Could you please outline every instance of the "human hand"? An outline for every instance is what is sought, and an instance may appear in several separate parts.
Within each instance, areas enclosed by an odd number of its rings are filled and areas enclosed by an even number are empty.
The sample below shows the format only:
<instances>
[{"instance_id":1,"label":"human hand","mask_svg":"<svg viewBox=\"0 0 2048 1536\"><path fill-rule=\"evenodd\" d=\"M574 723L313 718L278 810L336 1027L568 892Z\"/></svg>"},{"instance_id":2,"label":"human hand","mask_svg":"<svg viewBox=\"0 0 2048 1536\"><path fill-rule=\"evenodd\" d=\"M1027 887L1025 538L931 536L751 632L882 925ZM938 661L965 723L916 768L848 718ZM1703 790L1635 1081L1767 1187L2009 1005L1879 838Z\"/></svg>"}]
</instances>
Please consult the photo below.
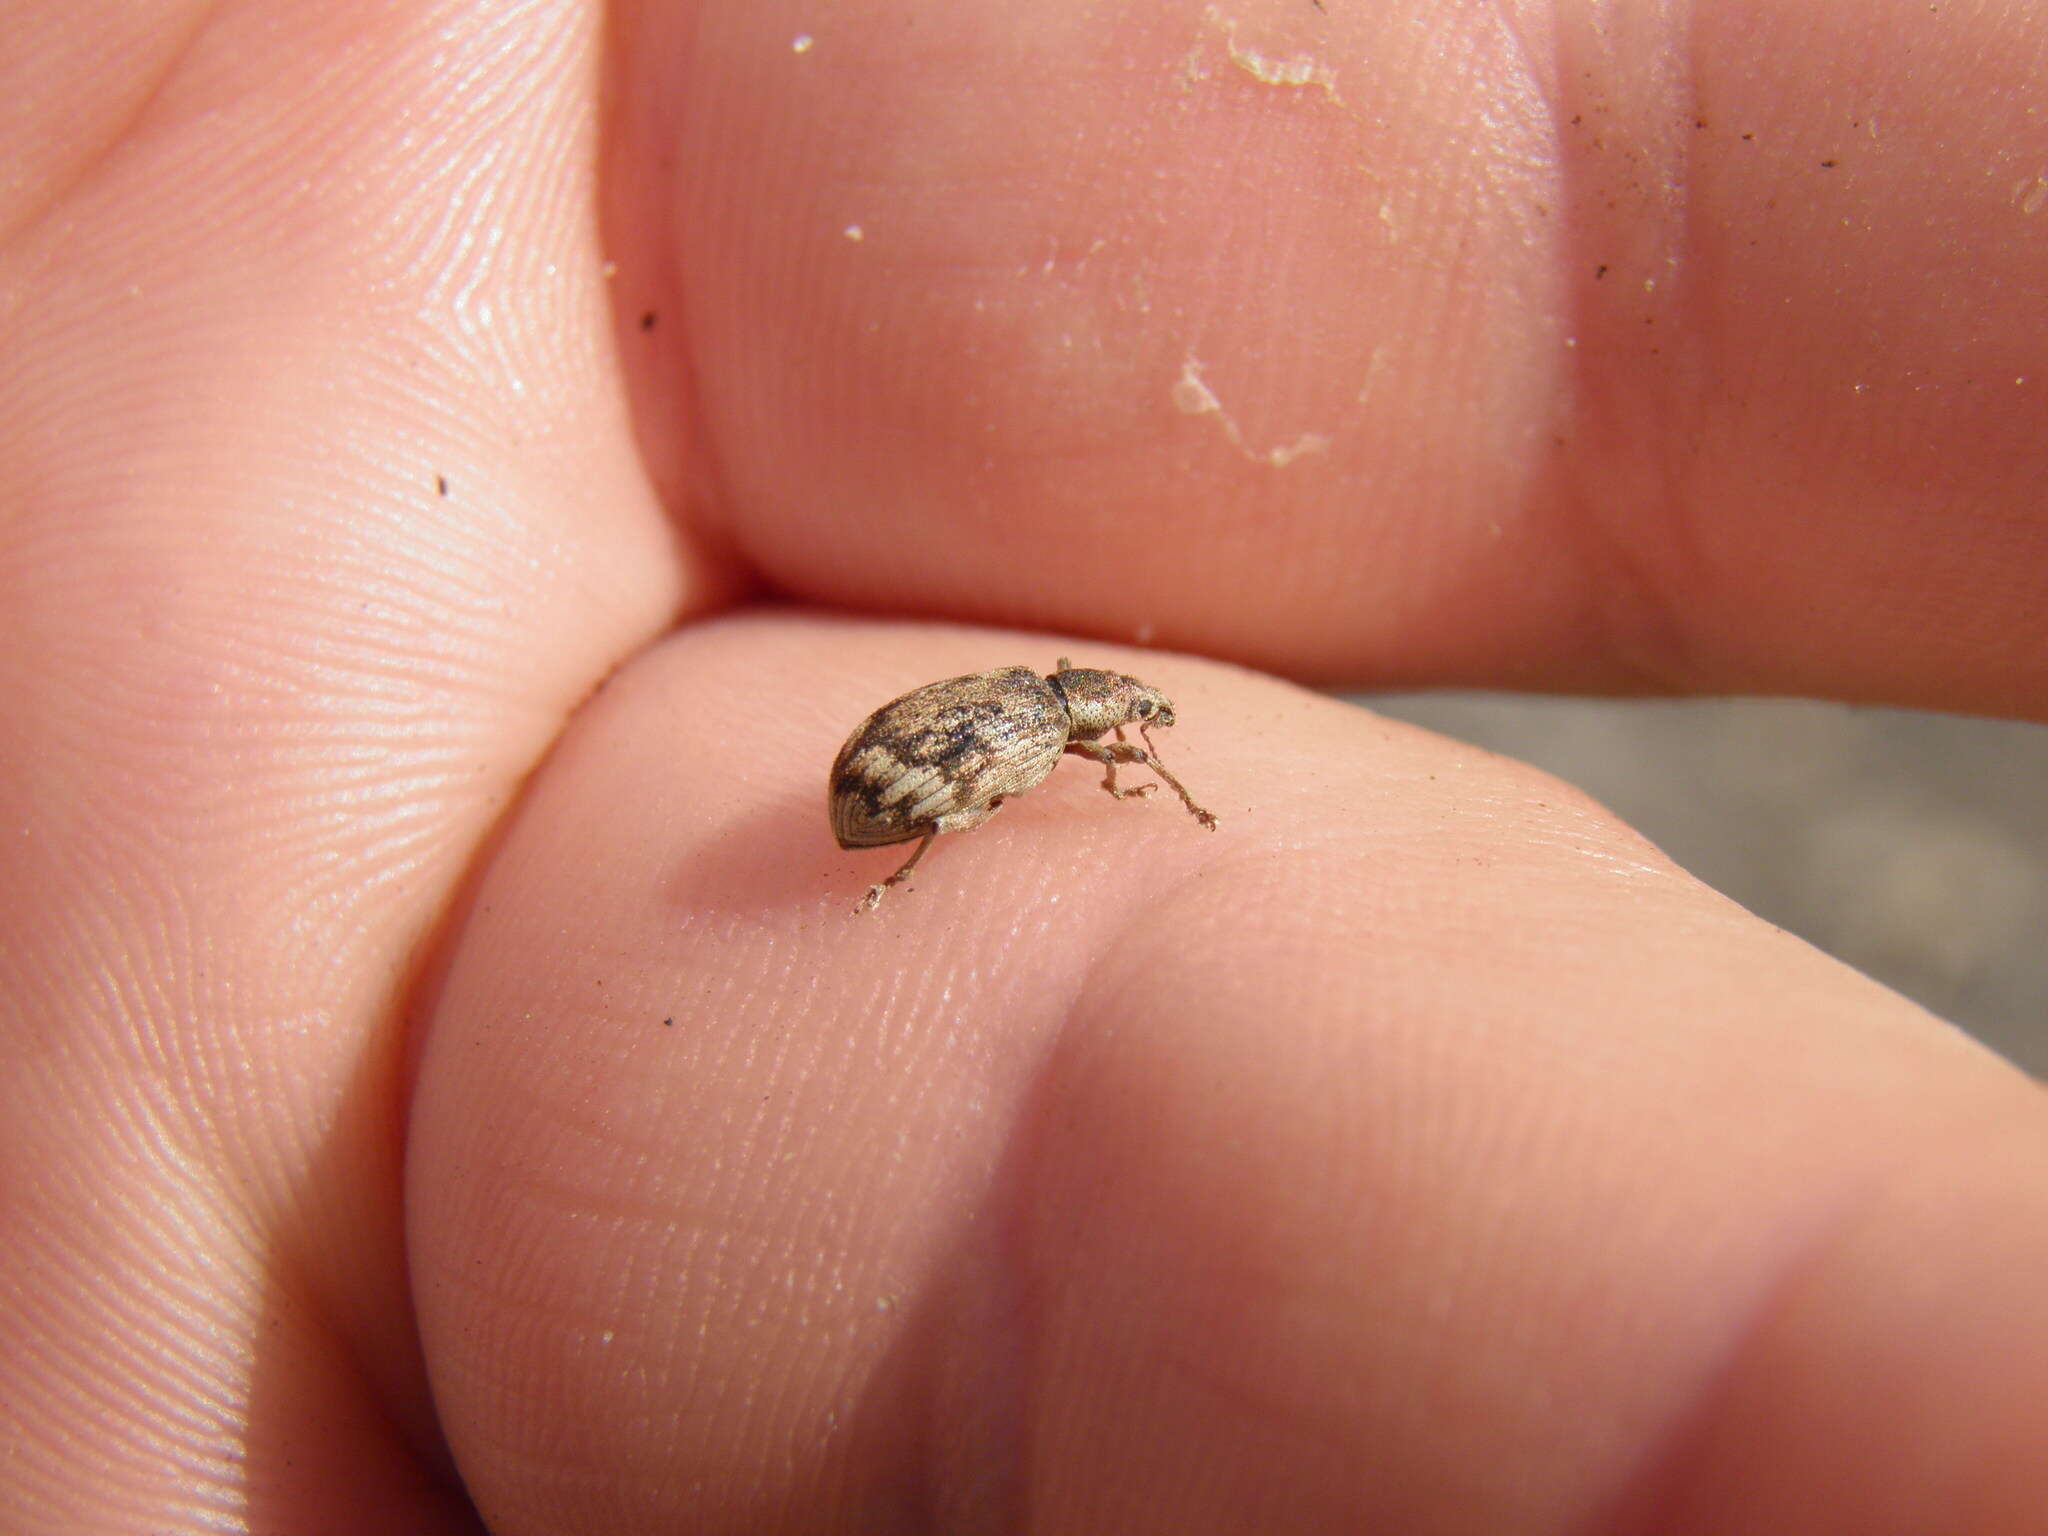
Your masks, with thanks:
<instances>
[{"instance_id":1,"label":"human hand","mask_svg":"<svg viewBox=\"0 0 2048 1536\"><path fill-rule=\"evenodd\" d=\"M2048 714L2038 242L2048 145L2025 107L2048 29L2021 10L1722 7L1673 38L1616 12L1512 17L1273 0L1255 8L446 6L16 9L1 97L18 103L0 275L5 692L1 1358L8 1422L0 1501L21 1530L881 1530L2031 1530L2048 1431L2048 1142L2037 1088L1916 1009L1704 891L1583 798L1535 773L1217 661L1313 680L1800 691L2029 715ZM971 837L944 841L876 915L849 910L892 857L833 848L821 805L830 753L867 709L921 681L1064 652L1156 682L1179 706L1167 760L1223 824L1204 835L1171 803L1116 805L1072 766Z\"/></svg>"}]
</instances>

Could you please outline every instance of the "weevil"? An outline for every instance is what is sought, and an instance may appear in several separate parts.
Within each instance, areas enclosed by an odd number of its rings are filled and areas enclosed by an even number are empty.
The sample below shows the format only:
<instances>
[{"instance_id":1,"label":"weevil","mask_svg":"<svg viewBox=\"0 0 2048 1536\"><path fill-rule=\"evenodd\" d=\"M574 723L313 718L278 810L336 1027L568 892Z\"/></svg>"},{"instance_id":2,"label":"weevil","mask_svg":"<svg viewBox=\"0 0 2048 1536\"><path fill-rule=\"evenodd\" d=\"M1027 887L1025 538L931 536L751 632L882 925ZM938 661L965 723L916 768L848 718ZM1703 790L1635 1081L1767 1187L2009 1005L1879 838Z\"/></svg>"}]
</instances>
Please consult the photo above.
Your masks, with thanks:
<instances>
[{"instance_id":1,"label":"weevil","mask_svg":"<svg viewBox=\"0 0 2048 1536\"><path fill-rule=\"evenodd\" d=\"M872 713L847 739L830 770L829 805L834 836L844 850L918 841L902 867L869 890L856 911L873 911L890 887L905 883L937 835L972 830L993 817L1004 803L1046 779L1068 752L1106 765L1102 787L1118 800L1150 795L1158 785L1117 786L1117 768L1125 764L1147 766L1176 793L1201 826L1214 831L1217 821L1159 761L1148 728L1174 725L1174 707L1161 691L1123 673L1074 666L1063 656L1050 676L1020 665L953 678L914 689ZM1125 740L1125 725L1136 725L1144 746Z\"/></svg>"}]
</instances>

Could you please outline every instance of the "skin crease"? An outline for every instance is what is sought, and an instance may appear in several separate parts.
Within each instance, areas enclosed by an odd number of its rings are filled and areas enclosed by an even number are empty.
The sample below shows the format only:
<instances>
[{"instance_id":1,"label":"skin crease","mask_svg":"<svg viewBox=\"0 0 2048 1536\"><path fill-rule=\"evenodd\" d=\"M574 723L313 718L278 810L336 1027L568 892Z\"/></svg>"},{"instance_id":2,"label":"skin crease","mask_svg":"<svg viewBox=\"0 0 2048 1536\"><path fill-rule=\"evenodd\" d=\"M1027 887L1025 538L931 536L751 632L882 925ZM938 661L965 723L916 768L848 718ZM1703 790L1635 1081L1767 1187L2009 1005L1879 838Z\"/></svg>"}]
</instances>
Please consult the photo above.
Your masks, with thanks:
<instances>
[{"instance_id":1,"label":"skin crease","mask_svg":"<svg viewBox=\"0 0 2048 1536\"><path fill-rule=\"evenodd\" d=\"M1568 787L1279 680L1792 692L2048 717L2047 322L2038 303L2048 25L2026 5L1893 3L1611 8L1243 5L230 3L7 1L0 50L0 701L0 1508L18 1531L786 1531L2021 1532L2048 1502L2048 1117L2036 1087L1932 1018L1708 893ZM1115 804L1078 761L927 861L871 918L849 909L892 860L831 845L822 776L845 732L879 702L936 677L1064 655L1144 677L1177 705L1163 758L1222 822L1205 834L1170 799Z\"/></svg>"}]
</instances>

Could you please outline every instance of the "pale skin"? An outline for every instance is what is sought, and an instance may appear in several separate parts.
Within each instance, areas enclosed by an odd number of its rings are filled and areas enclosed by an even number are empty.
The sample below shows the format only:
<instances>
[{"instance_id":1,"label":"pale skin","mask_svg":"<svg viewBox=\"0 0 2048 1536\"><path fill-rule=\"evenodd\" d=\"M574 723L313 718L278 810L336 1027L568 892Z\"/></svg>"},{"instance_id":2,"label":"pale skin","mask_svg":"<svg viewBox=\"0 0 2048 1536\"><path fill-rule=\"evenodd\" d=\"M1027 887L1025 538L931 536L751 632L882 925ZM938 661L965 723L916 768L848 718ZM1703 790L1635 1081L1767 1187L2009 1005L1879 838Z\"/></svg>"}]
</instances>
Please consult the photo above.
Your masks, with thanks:
<instances>
[{"instance_id":1,"label":"pale skin","mask_svg":"<svg viewBox=\"0 0 2048 1536\"><path fill-rule=\"evenodd\" d=\"M2048 718L2048 320L2040 303L2048 24L2039 8L1877 3L1650 8L1015 4L308 6L14 0L1 9L0 346L0 1049L0 1507L24 1533L86 1530L1851 1532L2037 1530L2048 1478L2048 1110L2037 1087L1913 1007L1718 899L1564 785L1275 680L1798 692ZM1222 824L1201 835L1165 797L1119 805L1069 769L949 847L916 898L859 923L845 909L875 876L834 846L817 805L840 730L901 688L1046 652L1046 638L1173 697L1169 759Z\"/></svg>"}]
</instances>

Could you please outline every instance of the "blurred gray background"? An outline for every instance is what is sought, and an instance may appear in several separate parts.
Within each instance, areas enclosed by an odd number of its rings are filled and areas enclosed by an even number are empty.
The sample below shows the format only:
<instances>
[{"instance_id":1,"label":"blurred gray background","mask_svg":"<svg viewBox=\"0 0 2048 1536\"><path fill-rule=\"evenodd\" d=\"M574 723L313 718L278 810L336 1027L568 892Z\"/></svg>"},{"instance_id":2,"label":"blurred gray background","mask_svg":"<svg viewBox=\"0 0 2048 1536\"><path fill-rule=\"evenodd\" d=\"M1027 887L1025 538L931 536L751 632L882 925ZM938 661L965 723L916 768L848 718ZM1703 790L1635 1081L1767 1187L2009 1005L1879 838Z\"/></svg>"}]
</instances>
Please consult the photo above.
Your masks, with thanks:
<instances>
[{"instance_id":1,"label":"blurred gray background","mask_svg":"<svg viewBox=\"0 0 2048 1536\"><path fill-rule=\"evenodd\" d=\"M2048 1077L2048 727L1795 701L1747 700L1640 702L1443 693L1363 696L1372 709L1534 764L1595 796L1700 878L1749 908L1951 1019L2037 1077Z\"/></svg>"}]
</instances>

